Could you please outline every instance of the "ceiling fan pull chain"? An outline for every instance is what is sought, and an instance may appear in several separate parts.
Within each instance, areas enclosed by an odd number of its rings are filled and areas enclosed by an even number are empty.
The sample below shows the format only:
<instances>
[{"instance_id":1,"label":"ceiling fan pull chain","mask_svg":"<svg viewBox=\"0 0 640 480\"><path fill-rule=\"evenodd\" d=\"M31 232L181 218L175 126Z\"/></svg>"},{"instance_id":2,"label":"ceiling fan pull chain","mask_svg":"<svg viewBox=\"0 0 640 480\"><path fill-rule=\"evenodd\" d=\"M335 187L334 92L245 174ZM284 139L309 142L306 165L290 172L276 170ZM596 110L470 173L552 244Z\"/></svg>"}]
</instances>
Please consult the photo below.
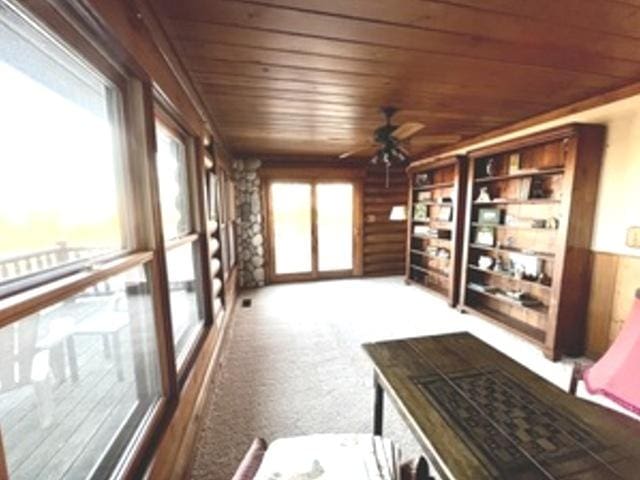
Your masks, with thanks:
<instances>
[{"instance_id":1,"label":"ceiling fan pull chain","mask_svg":"<svg viewBox=\"0 0 640 480\"><path fill-rule=\"evenodd\" d=\"M390 165L387 161L387 163L385 163L385 169L386 173L385 182L385 188L389 188L389 173Z\"/></svg>"}]
</instances>

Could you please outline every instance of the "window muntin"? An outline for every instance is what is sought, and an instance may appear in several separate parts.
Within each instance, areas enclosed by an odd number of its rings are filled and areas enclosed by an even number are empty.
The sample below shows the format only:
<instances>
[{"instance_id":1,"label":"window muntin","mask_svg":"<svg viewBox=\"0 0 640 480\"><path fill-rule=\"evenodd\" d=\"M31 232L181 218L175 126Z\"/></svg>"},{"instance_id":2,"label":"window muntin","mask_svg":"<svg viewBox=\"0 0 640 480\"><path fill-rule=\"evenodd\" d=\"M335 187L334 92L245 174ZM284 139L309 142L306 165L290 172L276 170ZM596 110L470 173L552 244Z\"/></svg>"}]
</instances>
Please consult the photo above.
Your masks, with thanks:
<instances>
[{"instance_id":1,"label":"window muntin","mask_svg":"<svg viewBox=\"0 0 640 480\"><path fill-rule=\"evenodd\" d=\"M156 122L157 150L157 166L163 230L166 240L176 239L191 232L192 227L190 207L189 184L186 150L183 141L160 122Z\"/></svg>"},{"instance_id":2,"label":"window muntin","mask_svg":"<svg viewBox=\"0 0 640 480\"><path fill-rule=\"evenodd\" d=\"M28 20L9 4L0 0L0 75L3 83L0 92L0 118L2 173L0 177L0 288L18 279L71 264L86 265L86 260L123 250L126 246L124 236L125 215L121 203L123 161L118 139L120 99L117 90L111 82L87 65L79 56L67 49Z\"/></svg>"},{"instance_id":3,"label":"window muntin","mask_svg":"<svg viewBox=\"0 0 640 480\"><path fill-rule=\"evenodd\" d=\"M151 279L147 268L140 266L115 276L63 301L0 329L0 423L5 453L11 478L85 478L99 466L101 471L111 472L122 457L136 430L144 425L161 396L161 381L151 293Z\"/></svg>"}]
</instances>

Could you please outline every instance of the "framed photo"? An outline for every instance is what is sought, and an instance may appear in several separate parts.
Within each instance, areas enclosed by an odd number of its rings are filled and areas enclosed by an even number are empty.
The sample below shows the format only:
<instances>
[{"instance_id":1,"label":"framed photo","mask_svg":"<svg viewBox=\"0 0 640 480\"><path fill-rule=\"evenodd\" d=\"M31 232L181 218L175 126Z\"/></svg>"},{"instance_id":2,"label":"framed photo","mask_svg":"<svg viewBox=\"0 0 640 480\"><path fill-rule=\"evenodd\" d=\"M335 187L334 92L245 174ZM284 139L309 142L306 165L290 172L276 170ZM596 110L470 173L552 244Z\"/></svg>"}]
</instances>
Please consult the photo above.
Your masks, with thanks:
<instances>
[{"instance_id":1,"label":"framed photo","mask_svg":"<svg viewBox=\"0 0 640 480\"><path fill-rule=\"evenodd\" d=\"M494 208L480 208L478 211L478 223L482 224L493 225L497 225L501 223L501 210Z\"/></svg>"},{"instance_id":2,"label":"framed photo","mask_svg":"<svg viewBox=\"0 0 640 480\"><path fill-rule=\"evenodd\" d=\"M439 221L445 222L449 222L452 220L453 208L450 206L444 206L440 207L438 212L437 219Z\"/></svg>"},{"instance_id":3,"label":"framed photo","mask_svg":"<svg viewBox=\"0 0 640 480\"><path fill-rule=\"evenodd\" d=\"M416 221L424 221L428 220L428 209L426 204L422 203L416 203L414 205L413 220Z\"/></svg>"},{"instance_id":4,"label":"framed photo","mask_svg":"<svg viewBox=\"0 0 640 480\"><path fill-rule=\"evenodd\" d=\"M538 278L542 271L543 264L543 260L535 256L517 253L510 253L510 259L513 263L514 269L522 271L525 276L529 278L536 279Z\"/></svg>"},{"instance_id":5,"label":"framed photo","mask_svg":"<svg viewBox=\"0 0 640 480\"><path fill-rule=\"evenodd\" d=\"M476 230L475 239L475 243L481 245L489 246L493 247L495 244L495 232L494 228L490 227L478 227Z\"/></svg>"},{"instance_id":6,"label":"framed photo","mask_svg":"<svg viewBox=\"0 0 640 480\"><path fill-rule=\"evenodd\" d=\"M427 191L423 192L418 192L417 195L417 200L418 202L425 201L429 201L433 199L433 192L431 191Z\"/></svg>"}]
</instances>

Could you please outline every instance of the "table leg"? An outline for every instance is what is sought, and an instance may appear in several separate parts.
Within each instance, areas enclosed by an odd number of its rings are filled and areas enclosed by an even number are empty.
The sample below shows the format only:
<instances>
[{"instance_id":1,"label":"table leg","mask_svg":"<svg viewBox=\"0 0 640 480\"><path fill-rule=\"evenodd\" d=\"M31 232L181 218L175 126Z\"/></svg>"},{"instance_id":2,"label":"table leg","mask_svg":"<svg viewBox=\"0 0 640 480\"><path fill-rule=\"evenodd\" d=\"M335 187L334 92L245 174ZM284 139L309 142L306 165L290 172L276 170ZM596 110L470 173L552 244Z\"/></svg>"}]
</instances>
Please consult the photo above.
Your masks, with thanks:
<instances>
[{"instance_id":1,"label":"table leg","mask_svg":"<svg viewBox=\"0 0 640 480\"><path fill-rule=\"evenodd\" d=\"M122 351L118 330L111 335L113 344L113 353L117 374L118 380L123 381L124 377Z\"/></svg>"},{"instance_id":2,"label":"table leg","mask_svg":"<svg viewBox=\"0 0 640 480\"><path fill-rule=\"evenodd\" d=\"M374 435L382 435L383 425L383 418L384 396L384 391L382 387L378 381L377 375L374 375L374 422L373 431Z\"/></svg>"}]
</instances>

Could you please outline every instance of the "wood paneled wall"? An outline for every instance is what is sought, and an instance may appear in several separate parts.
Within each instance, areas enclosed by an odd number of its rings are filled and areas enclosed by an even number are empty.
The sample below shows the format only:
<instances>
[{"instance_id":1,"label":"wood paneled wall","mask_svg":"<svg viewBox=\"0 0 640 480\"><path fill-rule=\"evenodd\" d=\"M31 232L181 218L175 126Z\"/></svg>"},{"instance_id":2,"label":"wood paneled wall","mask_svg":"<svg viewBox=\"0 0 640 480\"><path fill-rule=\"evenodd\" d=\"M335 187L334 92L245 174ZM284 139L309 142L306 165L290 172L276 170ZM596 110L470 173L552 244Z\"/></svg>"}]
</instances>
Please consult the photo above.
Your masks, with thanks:
<instances>
[{"instance_id":1,"label":"wood paneled wall","mask_svg":"<svg viewBox=\"0 0 640 480\"><path fill-rule=\"evenodd\" d=\"M591 358L596 359L604 353L619 333L628 316L635 298L635 292L640 286L640 257L623 256L609 253L593 252L592 257L592 276L587 318L586 345L586 355Z\"/></svg>"},{"instance_id":2,"label":"wood paneled wall","mask_svg":"<svg viewBox=\"0 0 640 480\"><path fill-rule=\"evenodd\" d=\"M389 187L385 187L385 169L381 167L369 167L365 178L363 206L364 210L363 271L364 276L389 275L399 275L404 273L405 257L406 221L390 221L389 216L392 207L396 205L406 205L408 192L408 184L407 175L404 169L395 169L390 170Z\"/></svg>"}]
</instances>

